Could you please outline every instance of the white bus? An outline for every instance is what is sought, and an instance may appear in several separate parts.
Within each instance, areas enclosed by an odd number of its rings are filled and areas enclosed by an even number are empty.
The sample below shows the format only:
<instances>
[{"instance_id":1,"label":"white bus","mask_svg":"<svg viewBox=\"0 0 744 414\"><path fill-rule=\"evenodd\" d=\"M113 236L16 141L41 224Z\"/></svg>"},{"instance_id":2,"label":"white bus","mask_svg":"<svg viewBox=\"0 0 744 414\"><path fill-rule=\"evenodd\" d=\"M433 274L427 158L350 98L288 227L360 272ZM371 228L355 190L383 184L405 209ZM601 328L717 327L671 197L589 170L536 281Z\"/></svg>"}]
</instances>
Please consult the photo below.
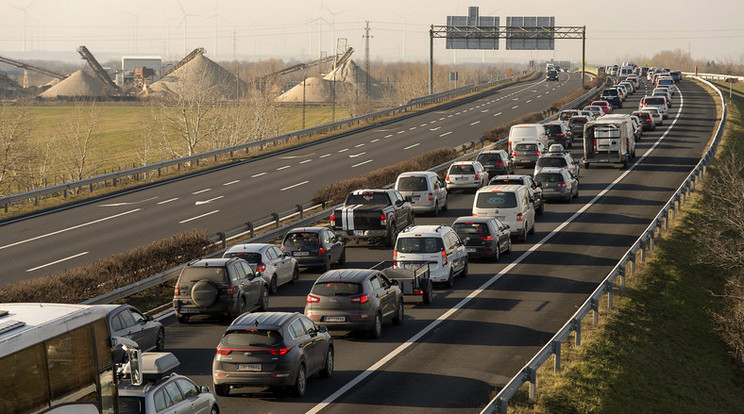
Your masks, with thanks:
<instances>
[{"instance_id":1,"label":"white bus","mask_svg":"<svg viewBox=\"0 0 744 414\"><path fill-rule=\"evenodd\" d=\"M101 307L80 305L33 303L0 303L0 414L51 413L58 414L75 413L118 414L116 367L113 357L113 342L120 342L121 338L111 338L105 310ZM139 351L130 353L133 370L138 371Z\"/></svg>"}]
</instances>

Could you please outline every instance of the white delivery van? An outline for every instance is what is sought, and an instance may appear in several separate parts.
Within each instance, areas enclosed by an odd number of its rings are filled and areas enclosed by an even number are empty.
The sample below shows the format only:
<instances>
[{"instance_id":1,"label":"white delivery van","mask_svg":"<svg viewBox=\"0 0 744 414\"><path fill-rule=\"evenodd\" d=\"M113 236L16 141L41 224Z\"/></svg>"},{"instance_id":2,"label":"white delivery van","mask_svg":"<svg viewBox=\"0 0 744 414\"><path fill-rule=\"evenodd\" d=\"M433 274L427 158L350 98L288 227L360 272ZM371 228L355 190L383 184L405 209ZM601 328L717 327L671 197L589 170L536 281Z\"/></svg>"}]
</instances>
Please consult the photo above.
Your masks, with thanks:
<instances>
[{"instance_id":1,"label":"white delivery van","mask_svg":"<svg viewBox=\"0 0 744 414\"><path fill-rule=\"evenodd\" d=\"M402 172L397 178L395 184L395 189L399 191L402 196L407 197L411 196L411 205L414 212L431 212L436 216L439 212L447 210L447 197L448 195L445 183L436 173L429 171Z\"/></svg>"},{"instance_id":2,"label":"white delivery van","mask_svg":"<svg viewBox=\"0 0 744 414\"><path fill-rule=\"evenodd\" d=\"M472 215L478 217L496 217L505 224L509 226L511 234L516 236L522 241L526 241L528 234L534 233L535 219L535 212L533 203L531 199L529 190L526 186L510 185L490 185L479 189L476 193L472 210Z\"/></svg>"},{"instance_id":3,"label":"white delivery van","mask_svg":"<svg viewBox=\"0 0 744 414\"><path fill-rule=\"evenodd\" d=\"M522 141L536 141L541 143L543 147L548 148L548 137L543 124L536 123L532 124L518 124L511 127L510 130L508 140L508 153L512 154L513 146Z\"/></svg>"},{"instance_id":4,"label":"white delivery van","mask_svg":"<svg viewBox=\"0 0 744 414\"><path fill-rule=\"evenodd\" d=\"M635 156L635 137L633 132L632 121L629 114L613 114L604 116L596 120L586 123L584 127L584 162L587 169L594 163L619 163L626 167Z\"/></svg>"}]
</instances>

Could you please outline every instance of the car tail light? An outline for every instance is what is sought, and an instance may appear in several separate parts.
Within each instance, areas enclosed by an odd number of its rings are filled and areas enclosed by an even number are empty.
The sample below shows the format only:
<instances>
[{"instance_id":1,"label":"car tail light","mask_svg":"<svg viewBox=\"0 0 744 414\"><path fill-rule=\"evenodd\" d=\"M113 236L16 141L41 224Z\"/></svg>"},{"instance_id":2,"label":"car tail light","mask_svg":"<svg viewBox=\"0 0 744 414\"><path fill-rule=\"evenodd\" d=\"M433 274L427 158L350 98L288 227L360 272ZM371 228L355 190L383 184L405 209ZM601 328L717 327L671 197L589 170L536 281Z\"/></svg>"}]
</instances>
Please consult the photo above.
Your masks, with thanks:
<instances>
[{"instance_id":1,"label":"car tail light","mask_svg":"<svg viewBox=\"0 0 744 414\"><path fill-rule=\"evenodd\" d=\"M443 250L441 251L442 261L442 266L446 265L448 262L448 258L445 250Z\"/></svg>"},{"instance_id":2,"label":"car tail light","mask_svg":"<svg viewBox=\"0 0 744 414\"><path fill-rule=\"evenodd\" d=\"M331 213L330 217L330 221L331 225L334 225L335 221L335 212Z\"/></svg>"},{"instance_id":3,"label":"car tail light","mask_svg":"<svg viewBox=\"0 0 744 414\"><path fill-rule=\"evenodd\" d=\"M512 156L517 156L518 154L518 152L517 151L513 151L512 154Z\"/></svg>"},{"instance_id":4,"label":"car tail light","mask_svg":"<svg viewBox=\"0 0 744 414\"><path fill-rule=\"evenodd\" d=\"M496 163L495 161L495 165L501 165L505 164L501 161L497 161Z\"/></svg>"},{"instance_id":5,"label":"car tail light","mask_svg":"<svg viewBox=\"0 0 744 414\"><path fill-rule=\"evenodd\" d=\"M323 247L319 247L318 252L318 256L324 256L325 254L325 249Z\"/></svg>"},{"instance_id":6,"label":"car tail light","mask_svg":"<svg viewBox=\"0 0 744 414\"><path fill-rule=\"evenodd\" d=\"M386 221L387 221L386 215L382 214L380 217L380 221L381 225L386 225Z\"/></svg>"},{"instance_id":7,"label":"car tail light","mask_svg":"<svg viewBox=\"0 0 744 414\"><path fill-rule=\"evenodd\" d=\"M595 138L593 141L593 148L594 152L597 152L597 141Z\"/></svg>"},{"instance_id":8,"label":"car tail light","mask_svg":"<svg viewBox=\"0 0 744 414\"><path fill-rule=\"evenodd\" d=\"M270 349L269 352L271 355L278 356L285 355L293 348L291 347L287 347L285 348L278 348Z\"/></svg>"},{"instance_id":9,"label":"car tail light","mask_svg":"<svg viewBox=\"0 0 744 414\"><path fill-rule=\"evenodd\" d=\"M216 350L217 354L222 355L228 355L234 350L232 349L218 347Z\"/></svg>"},{"instance_id":10,"label":"car tail light","mask_svg":"<svg viewBox=\"0 0 744 414\"><path fill-rule=\"evenodd\" d=\"M369 300L369 294L366 294L358 296L352 297L348 300L352 303L364 304L368 302Z\"/></svg>"},{"instance_id":11,"label":"car tail light","mask_svg":"<svg viewBox=\"0 0 744 414\"><path fill-rule=\"evenodd\" d=\"M393 266L397 266L398 264L397 262L398 252L394 250L393 255Z\"/></svg>"},{"instance_id":12,"label":"car tail light","mask_svg":"<svg viewBox=\"0 0 744 414\"><path fill-rule=\"evenodd\" d=\"M536 156L540 156L541 154L541 152L539 151L535 151L534 155Z\"/></svg>"},{"instance_id":13,"label":"car tail light","mask_svg":"<svg viewBox=\"0 0 744 414\"><path fill-rule=\"evenodd\" d=\"M566 188L567 187L566 183L558 183L557 182L556 187L562 188Z\"/></svg>"},{"instance_id":14,"label":"car tail light","mask_svg":"<svg viewBox=\"0 0 744 414\"><path fill-rule=\"evenodd\" d=\"M179 296L180 294L180 289L179 284L176 284L174 290L174 296Z\"/></svg>"},{"instance_id":15,"label":"car tail light","mask_svg":"<svg viewBox=\"0 0 744 414\"><path fill-rule=\"evenodd\" d=\"M491 235L487 235L485 236L480 236L479 239L482 240L493 240L492 236Z\"/></svg>"},{"instance_id":16,"label":"car tail light","mask_svg":"<svg viewBox=\"0 0 744 414\"><path fill-rule=\"evenodd\" d=\"M266 270L266 264L262 262L257 263L256 272L262 272Z\"/></svg>"},{"instance_id":17,"label":"car tail light","mask_svg":"<svg viewBox=\"0 0 744 414\"><path fill-rule=\"evenodd\" d=\"M320 300L320 298L314 295L310 294L308 294L306 298L306 302L309 303L318 303Z\"/></svg>"},{"instance_id":18,"label":"car tail light","mask_svg":"<svg viewBox=\"0 0 744 414\"><path fill-rule=\"evenodd\" d=\"M413 290L413 294L416 295L423 295L423 291L424 290L420 289L417 288Z\"/></svg>"},{"instance_id":19,"label":"car tail light","mask_svg":"<svg viewBox=\"0 0 744 414\"><path fill-rule=\"evenodd\" d=\"M429 201L433 201L433 193L429 193L428 195L429 197Z\"/></svg>"},{"instance_id":20,"label":"car tail light","mask_svg":"<svg viewBox=\"0 0 744 414\"><path fill-rule=\"evenodd\" d=\"M517 213L516 220L517 221L523 221L522 213Z\"/></svg>"},{"instance_id":21,"label":"car tail light","mask_svg":"<svg viewBox=\"0 0 744 414\"><path fill-rule=\"evenodd\" d=\"M562 133L559 133L556 135L560 137L563 136L565 135Z\"/></svg>"},{"instance_id":22,"label":"car tail light","mask_svg":"<svg viewBox=\"0 0 744 414\"><path fill-rule=\"evenodd\" d=\"M231 284L226 284L225 287L225 293L228 295L233 295L234 293L234 286Z\"/></svg>"},{"instance_id":23,"label":"car tail light","mask_svg":"<svg viewBox=\"0 0 744 414\"><path fill-rule=\"evenodd\" d=\"M479 175L477 174L475 174L474 177L475 180L478 180L479 179Z\"/></svg>"}]
</instances>

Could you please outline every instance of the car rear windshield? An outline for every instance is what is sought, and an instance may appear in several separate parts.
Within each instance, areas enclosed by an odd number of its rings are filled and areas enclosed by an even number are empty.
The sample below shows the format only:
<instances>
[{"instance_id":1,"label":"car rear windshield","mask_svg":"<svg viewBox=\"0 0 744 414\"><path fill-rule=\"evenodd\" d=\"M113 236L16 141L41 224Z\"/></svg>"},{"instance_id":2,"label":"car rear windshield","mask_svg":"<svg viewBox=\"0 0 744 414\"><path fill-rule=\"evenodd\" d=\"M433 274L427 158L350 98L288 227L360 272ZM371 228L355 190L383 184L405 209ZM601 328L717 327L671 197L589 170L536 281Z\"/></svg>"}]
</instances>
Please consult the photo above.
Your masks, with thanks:
<instances>
[{"instance_id":1,"label":"car rear windshield","mask_svg":"<svg viewBox=\"0 0 744 414\"><path fill-rule=\"evenodd\" d=\"M365 193L353 194L348 194L345 204L348 205L360 204L373 205L389 205L389 198L386 193L380 192L363 192Z\"/></svg>"},{"instance_id":2,"label":"car rear windshield","mask_svg":"<svg viewBox=\"0 0 744 414\"><path fill-rule=\"evenodd\" d=\"M536 161L536 166L541 167L560 167L560 168L564 167L568 164L565 159L560 157L541 157Z\"/></svg>"},{"instance_id":3,"label":"car rear windshield","mask_svg":"<svg viewBox=\"0 0 744 414\"><path fill-rule=\"evenodd\" d=\"M551 136L555 136L562 133L562 129L560 125L545 125L545 130L547 134Z\"/></svg>"},{"instance_id":4,"label":"car rear windshield","mask_svg":"<svg viewBox=\"0 0 744 414\"><path fill-rule=\"evenodd\" d=\"M515 146L515 150L522 151L538 151L538 147L537 144L520 143Z\"/></svg>"},{"instance_id":5,"label":"car rear windshield","mask_svg":"<svg viewBox=\"0 0 744 414\"><path fill-rule=\"evenodd\" d=\"M120 414L147 414L145 399L144 397L134 396L118 396L118 406Z\"/></svg>"},{"instance_id":6,"label":"car rear windshield","mask_svg":"<svg viewBox=\"0 0 744 414\"><path fill-rule=\"evenodd\" d=\"M535 176L535 181L545 184L548 183L556 183L563 182L564 180L562 175L561 174L551 173L539 173L539 174Z\"/></svg>"},{"instance_id":7,"label":"car rear windshield","mask_svg":"<svg viewBox=\"0 0 744 414\"><path fill-rule=\"evenodd\" d=\"M398 191L427 191L428 189L427 181L426 177L420 176L411 176L407 177L401 177L398 181Z\"/></svg>"},{"instance_id":8,"label":"car rear windshield","mask_svg":"<svg viewBox=\"0 0 744 414\"><path fill-rule=\"evenodd\" d=\"M559 115L559 119L564 120L564 121L569 119L573 116L577 114L577 111L564 111Z\"/></svg>"},{"instance_id":9,"label":"car rear windshield","mask_svg":"<svg viewBox=\"0 0 744 414\"><path fill-rule=\"evenodd\" d=\"M516 194L513 192L487 191L489 192L482 192L478 193L476 201L476 207L481 208L512 208L517 206Z\"/></svg>"},{"instance_id":10,"label":"car rear windshield","mask_svg":"<svg viewBox=\"0 0 744 414\"><path fill-rule=\"evenodd\" d=\"M644 103L646 105L664 105L667 103L666 102L665 98L661 97L646 97Z\"/></svg>"},{"instance_id":11,"label":"car rear windshield","mask_svg":"<svg viewBox=\"0 0 744 414\"><path fill-rule=\"evenodd\" d=\"M515 138L527 138L536 136L536 127L519 127L517 128L512 128L510 132L510 137Z\"/></svg>"},{"instance_id":12,"label":"car rear windshield","mask_svg":"<svg viewBox=\"0 0 744 414\"><path fill-rule=\"evenodd\" d=\"M298 247L301 246L314 246L319 244L319 237L317 233L313 232L293 232L286 235L284 242L285 245Z\"/></svg>"},{"instance_id":13,"label":"car rear windshield","mask_svg":"<svg viewBox=\"0 0 744 414\"><path fill-rule=\"evenodd\" d=\"M349 296L362 293L362 287L360 283L342 282L316 282L311 289L311 293L314 294L324 296Z\"/></svg>"},{"instance_id":14,"label":"car rear windshield","mask_svg":"<svg viewBox=\"0 0 744 414\"><path fill-rule=\"evenodd\" d=\"M220 343L220 347L231 348L267 347L280 345L282 342L282 336L277 330L257 329L239 329L226 332Z\"/></svg>"},{"instance_id":15,"label":"car rear windshield","mask_svg":"<svg viewBox=\"0 0 744 414\"><path fill-rule=\"evenodd\" d=\"M473 165L467 164L469 165L459 165L455 164L450 167L449 174L473 174L475 173Z\"/></svg>"},{"instance_id":16,"label":"car rear windshield","mask_svg":"<svg viewBox=\"0 0 744 414\"><path fill-rule=\"evenodd\" d=\"M569 124L571 125L578 124L584 124L588 122L588 120L584 117L574 117L569 120Z\"/></svg>"},{"instance_id":17,"label":"car rear windshield","mask_svg":"<svg viewBox=\"0 0 744 414\"><path fill-rule=\"evenodd\" d=\"M489 232L486 224L484 223L463 222L461 223L453 223L453 229L459 234L485 234Z\"/></svg>"},{"instance_id":18,"label":"car rear windshield","mask_svg":"<svg viewBox=\"0 0 744 414\"><path fill-rule=\"evenodd\" d=\"M502 161L500 153L481 153L476 159L477 161L482 163L491 162L498 162Z\"/></svg>"},{"instance_id":19,"label":"car rear windshield","mask_svg":"<svg viewBox=\"0 0 744 414\"><path fill-rule=\"evenodd\" d=\"M609 96L616 96L618 95L618 91L615 89L608 89L603 91L602 95Z\"/></svg>"},{"instance_id":20,"label":"car rear windshield","mask_svg":"<svg viewBox=\"0 0 744 414\"><path fill-rule=\"evenodd\" d=\"M226 272L224 267L209 267L189 266L184 268L180 278L184 282L194 283L203 280L219 283L225 283L227 279Z\"/></svg>"},{"instance_id":21,"label":"car rear windshield","mask_svg":"<svg viewBox=\"0 0 744 414\"><path fill-rule=\"evenodd\" d=\"M673 85L674 83L675 82L671 79L663 79L658 82L659 85Z\"/></svg>"},{"instance_id":22,"label":"car rear windshield","mask_svg":"<svg viewBox=\"0 0 744 414\"><path fill-rule=\"evenodd\" d=\"M633 112L632 114L638 117L640 118L638 119L647 119L651 117L651 113L647 112Z\"/></svg>"},{"instance_id":23,"label":"car rear windshield","mask_svg":"<svg viewBox=\"0 0 744 414\"><path fill-rule=\"evenodd\" d=\"M441 238L429 237L399 237L396 244L396 251L400 253L436 253L445 249Z\"/></svg>"},{"instance_id":24,"label":"car rear windshield","mask_svg":"<svg viewBox=\"0 0 744 414\"><path fill-rule=\"evenodd\" d=\"M223 257L239 257L245 260L250 263L258 263L262 261L262 257L260 253L250 252L226 252Z\"/></svg>"}]
</instances>

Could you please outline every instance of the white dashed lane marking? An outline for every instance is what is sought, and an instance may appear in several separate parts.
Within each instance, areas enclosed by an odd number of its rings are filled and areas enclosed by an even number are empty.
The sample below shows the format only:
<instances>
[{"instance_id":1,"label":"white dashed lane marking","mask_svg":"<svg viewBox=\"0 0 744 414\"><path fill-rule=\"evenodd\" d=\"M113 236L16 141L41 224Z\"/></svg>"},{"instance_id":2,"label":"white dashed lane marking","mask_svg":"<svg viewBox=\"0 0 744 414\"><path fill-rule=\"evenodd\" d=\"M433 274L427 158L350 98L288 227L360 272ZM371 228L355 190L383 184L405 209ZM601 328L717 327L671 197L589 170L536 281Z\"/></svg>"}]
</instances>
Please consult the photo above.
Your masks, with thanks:
<instances>
[{"instance_id":1,"label":"white dashed lane marking","mask_svg":"<svg viewBox=\"0 0 744 414\"><path fill-rule=\"evenodd\" d=\"M353 165L352 164L352 169L353 168L369 163L373 161L372 159L366 161Z\"/></svg>"},{"instance_id":2,"label":"white dashed lane marking","mask_svg":"<svg viewBox=\"0 0 744 414\"><path fill-rule=\"evenodd\" d=\"M275 170L279 171L292 167L289 165L285 165L287 166L280 167Z\"/></svg>"},{"instance_id":3,"label":"white dashed lane marking","mask_svg":"<svg viewBox=\"0 0 744 414\"><path fill-rule=\"evenodd\" d=\"M208 213L207 213L194 217L180 221L179 220L179 224L182 224L199 219L210 215L218 213L221 210L215 210Z\"/></svg>"},{"instance_id":4,"label":"white dashed lane marking","mask_svg":"<svg viewBox=\"0 0 744 414\"><path fill-rule=\"evenodd\" d=\"M308 183L310 181L304 181L299 183L280 189L281 192L294 188L295 188Z\"/></svg>"},{"instance_id":5,"label":"white dashed lane marking","mask_svg":"<svg viewBox=\"0 0 744 414\"><path fill-rule=\"evenodd\" d=\"M257 174L251 175L251 178L256 178L267 174L266 172L262 172Z\"/></svg>"},{"instance_id":6,"label":"white dashed lane marking","mask_svg":"<svg viewBox=\"0 0 744 414\"><path fill-rule=\"evenodd\" d=\"M240 182L240 180L233 180L235 181L228 182L223 184L223 186L227 186Z\"/></svg>"},{"instance_id":7,"label":"white dashed lane marking","mask_svg":"<svg viewBox=\"0 0 744 414\"><path fill-rule=\"evenodd\" d=\"M417 144L414 144L404 148L404 150L407 150L415 147L420 145L420 143L415 143Z\"/></svg>"},{"instance_id":8,"label":"white dashed lane marking","mask_svg":"<svg viewBox=\"0 0 744 414\"><path fill-rule=\"evenodd\" d=\"M205 189L199 190L195 192L192 192L192 195L195 195L210 191L211 191L211 188L207 188Z\"/></svg>"}]
</instances>

